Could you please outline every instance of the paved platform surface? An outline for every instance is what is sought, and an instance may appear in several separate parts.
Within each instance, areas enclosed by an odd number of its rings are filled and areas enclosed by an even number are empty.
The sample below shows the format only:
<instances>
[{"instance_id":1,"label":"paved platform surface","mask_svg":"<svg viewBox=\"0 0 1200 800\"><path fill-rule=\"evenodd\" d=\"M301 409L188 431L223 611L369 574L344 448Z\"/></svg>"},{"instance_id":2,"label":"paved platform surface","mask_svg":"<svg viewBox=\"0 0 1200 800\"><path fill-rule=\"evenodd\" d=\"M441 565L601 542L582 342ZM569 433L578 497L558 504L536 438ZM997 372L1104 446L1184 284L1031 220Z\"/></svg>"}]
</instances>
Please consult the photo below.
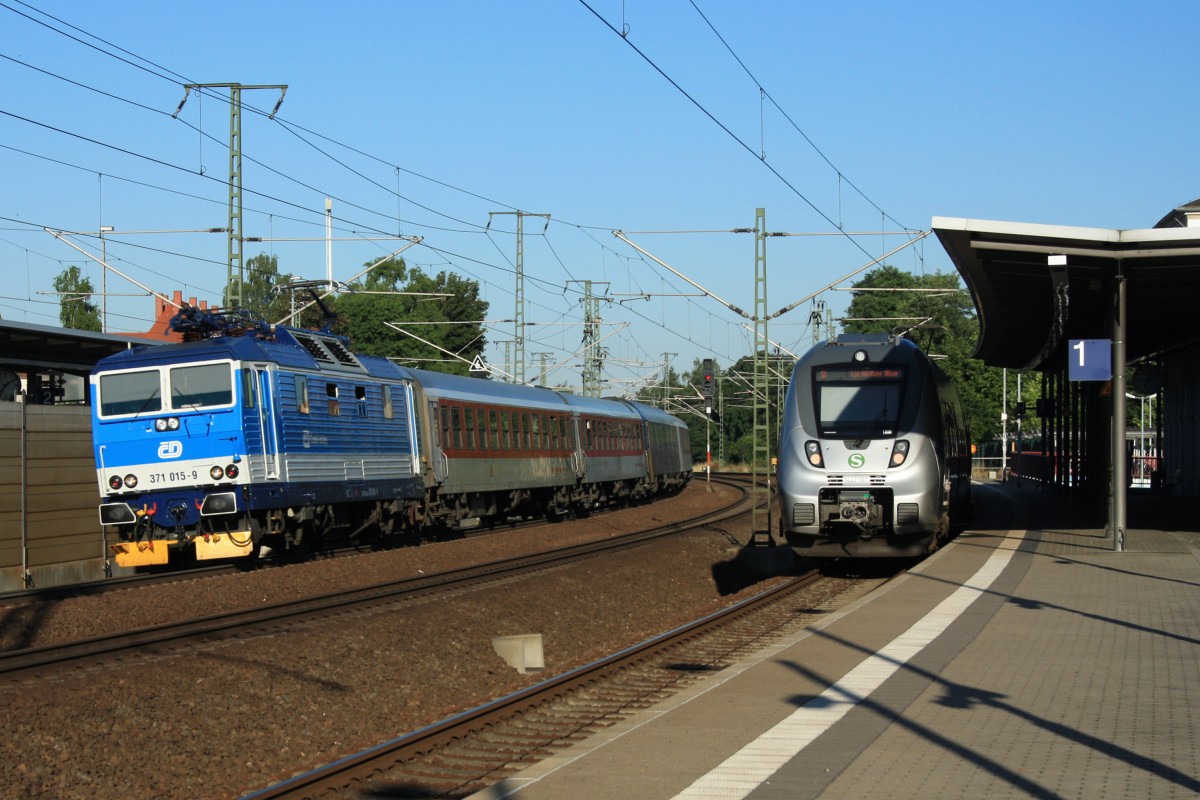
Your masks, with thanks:
<instances>
[{"instance_id":1,"label":"paved platform surface","mask_svg":"<svg viewBox=\"0 0 1200 800\"><path fill-rule=\"evenodd\" d=\"M476 800L583 800L679 798L1002 798L1191 798L1200 795L1200 535L1183 499L1131 495L1125 549L1117 553L1102 529L1077 526L1072 520L1097 516L1032 487L986 483L976 486L981 509L976 526L905 575L789 640L779 643L475 796Z\"/></svg>"}]
</instances>

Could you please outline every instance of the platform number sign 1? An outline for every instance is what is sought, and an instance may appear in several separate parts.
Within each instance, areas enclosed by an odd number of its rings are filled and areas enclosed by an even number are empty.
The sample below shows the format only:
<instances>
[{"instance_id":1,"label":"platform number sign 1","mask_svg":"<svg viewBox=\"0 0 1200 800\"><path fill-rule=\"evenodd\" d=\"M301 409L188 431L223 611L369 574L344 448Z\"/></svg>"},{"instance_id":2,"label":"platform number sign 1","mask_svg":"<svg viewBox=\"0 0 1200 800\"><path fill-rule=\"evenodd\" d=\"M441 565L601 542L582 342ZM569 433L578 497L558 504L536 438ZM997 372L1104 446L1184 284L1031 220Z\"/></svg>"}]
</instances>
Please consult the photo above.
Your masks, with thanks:
<instances>
[{"instance_id":1,"label":"platform number sign 1","mask_svg":"<svg viewBox=\"0 0 1200 800\"><path fill-rule=\"evenodd\" d=\"M1111 379L1111 341L1106 339L1084 339L1082 340L1069 340L1068 361L1068 376L1070 381L1106 381Z\"/></svg>"}]
</instances>

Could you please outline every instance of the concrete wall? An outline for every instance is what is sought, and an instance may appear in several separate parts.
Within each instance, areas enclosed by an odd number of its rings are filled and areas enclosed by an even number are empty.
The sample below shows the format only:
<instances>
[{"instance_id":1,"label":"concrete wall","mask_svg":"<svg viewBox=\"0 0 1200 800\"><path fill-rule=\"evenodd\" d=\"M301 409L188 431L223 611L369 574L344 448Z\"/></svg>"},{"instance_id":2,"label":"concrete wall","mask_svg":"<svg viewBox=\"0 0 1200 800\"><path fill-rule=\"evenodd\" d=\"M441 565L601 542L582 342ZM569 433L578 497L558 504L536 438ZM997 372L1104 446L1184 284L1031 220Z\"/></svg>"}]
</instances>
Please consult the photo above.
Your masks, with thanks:
<instances>
[{"instance_id":1,"label":"concrete wall","mask_svg":"<svg viewBox=\"0 0 1200 800\"><path fill-rule=\"evenodd\" d=\"M0 591L13 591L28 587L44 587L105 578L104 544L97 509L99 498L94 469L89 407L81 406L44 406L0 401Z\"/></svg>"}]
</instances>

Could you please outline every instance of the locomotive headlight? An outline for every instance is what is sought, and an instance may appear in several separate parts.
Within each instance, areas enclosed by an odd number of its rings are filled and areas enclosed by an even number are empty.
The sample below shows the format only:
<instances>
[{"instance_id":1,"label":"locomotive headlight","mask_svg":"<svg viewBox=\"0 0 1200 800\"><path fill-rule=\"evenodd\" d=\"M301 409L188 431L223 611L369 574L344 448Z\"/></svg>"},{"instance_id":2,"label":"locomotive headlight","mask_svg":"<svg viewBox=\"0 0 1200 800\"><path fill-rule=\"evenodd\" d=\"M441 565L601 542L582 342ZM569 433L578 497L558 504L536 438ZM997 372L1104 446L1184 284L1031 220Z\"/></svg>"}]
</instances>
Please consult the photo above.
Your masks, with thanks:
<instances>
[{"instance_id":1,"label":"locomotive headlight","mask_svg":"<svg viewBox=\"0 0 1200 800\"><path fill-rule=\"evenodd\" d=\"M226 476L230 479L234 479L238 476L240 469L234 464L230 464L225 467L225 472Z\"/></svg>"},{"instance_id":2,"label":"locomotive headlight","mask_svg":"<svg viewBox=\"0 0 1200 800\"><path fill-rule=\"evenodd\" d=\"M815 467L820 467L824 464L820 448L820 443L817 441L809 441L805 443L805 452L808 462Z\"/></svg>"},{"instance_id":3,"label":"locomotive headlight","mask_svg":"<svg viewBox=\"0 0 1200 800\"><path fill-rule=\"evenodd\" d=\"M125 487L129 489L134 489L138 484L138 478L133 474L129 474L124 477L123 482Z\"/></svg>"},{"instance_id":4,"label":"locomotive headlight","mask_svg":"<svg viewBox=\"0 0 1200 800\"><path fill-rule=\"evenodd\" d=\"M896 440L893 449L890 460L890 466L895 467L899 466L906 462L909 451L909 442L906 440Z\"/></svg>"},{"instance_id":5,"label":"locomotive headlight","mask_svg":"<svg viewBox=\"0 0 1200 800\"><path fill-rule=\"evenodd\" d=\"M853 361L861 363L867 361L867 352L864 350L856 350L853 355Z\"/></svg>"},{"instance_id":6,"label":"locomotive headlight","mask_svg":"<svg viewBox=\"0 0 1200 800\"><path fill-rule=\"evenodd\" d=\"M108 479L108 484L110 488L114 490L118 490L122 488L123 484L123 480L120 476L114 475Z\"/></svg>"},{"instance_id":7,"label":"locomotive headlight","mask_svg":"<svg viewBox=\"0 0 1200 800\"><path fill-rule=\"evenodd\" d=\"M219 466L213 466L210 470L210 476L213 481L219 481L225 476L225 472L223 468Z\"/></svg>"},{"instance_id":8,"label":"locomotive headlight","mask_svg":"<svg viewBox=\"0 0 1200 800\"><path fill-rule=\"evenodd\" d=\"M179 429L180 423L178 418L174 417L168 417L164 418L159 418L155 420L154 427L157 432L175 431Z\"/></svg>"},{"instance_id":9,"label":"locomotive headlight","mask_svg":"<svg viewBox=\"0 0 1200 800\"><path fill-rule=\"evenodd\" d=\"M173 431L179 430L180 425L180 420L176 417L168 417L166 421L168 430Z\"/></svg>"}]
</instances>

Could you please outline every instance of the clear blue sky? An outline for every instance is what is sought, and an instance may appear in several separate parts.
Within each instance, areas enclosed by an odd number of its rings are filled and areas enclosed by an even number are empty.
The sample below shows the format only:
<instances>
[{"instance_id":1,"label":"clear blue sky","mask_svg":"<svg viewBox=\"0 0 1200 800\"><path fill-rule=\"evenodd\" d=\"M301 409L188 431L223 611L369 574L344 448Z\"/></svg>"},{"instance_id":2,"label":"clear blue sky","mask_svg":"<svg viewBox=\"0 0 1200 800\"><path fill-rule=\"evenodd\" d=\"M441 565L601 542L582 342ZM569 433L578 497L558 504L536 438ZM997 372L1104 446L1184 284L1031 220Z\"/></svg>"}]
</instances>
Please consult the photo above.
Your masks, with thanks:
<instances>
[{"instance_id":1,"label":"clear blue sky","mask_svg":"<svg viewBox=\"0 0 1200 800\"><path fill-rule=\"evenodd\" d=\"M546 352L551 363L567 358L581 346L580 280L612 295L601 307L611 391L654 370L670 352L679 371L710 354L723 366L751 350L745 320L696 291L613 236L611 230L679 232L631 234L638 245L747 312L754 309L754 236L711 232L751 227L760 206L772 232L891 234L768 239L769 310L786 306L870 261L942 216L1112 228L1145 228L1200 193L1194 135L1199 128L1193 74L1200 5L1162 2L831 3L694 0L532 0L528 2L208 2L196 5L126 0L103 3L0 1L0 316L42 324L58 324L52 277L74 262L100 287L100 267L41 230L116 231L106 243L110 264L156 290L219 302L226 275L223 234L122 234L225 226L229 119L226 91L191 97L174 120L185 82L289 85L277 122L247 111L243 120L245 236L323 238L325 196L333 197L335 237L418 235L424 240L404 257L428 272L450 270L481 282L494 321L514 318L514 217L488 214L518 210L552 216L525 220L527 354ZM154 303L135 286L109 273L108 327L115 332L149 328ZM325 277L325 245L319 242L246 243L245 256L275 252L282 271ZM346 279L400 243L338 241L333 244L334 278ZM808 303L771 322L771 338L800 353L811 341ZM933 237L887 260L909 271L952 271L949 259ZM269 111L277 91L245 91L244 104ZM829 291L822 297L840 315L849 294ZM579 382L577 365L553 373L551 381ZM512 338L511 322L488 330L492 342ZM73 240L98 252L95 235Z\"/></svg>"}]
</instances>

